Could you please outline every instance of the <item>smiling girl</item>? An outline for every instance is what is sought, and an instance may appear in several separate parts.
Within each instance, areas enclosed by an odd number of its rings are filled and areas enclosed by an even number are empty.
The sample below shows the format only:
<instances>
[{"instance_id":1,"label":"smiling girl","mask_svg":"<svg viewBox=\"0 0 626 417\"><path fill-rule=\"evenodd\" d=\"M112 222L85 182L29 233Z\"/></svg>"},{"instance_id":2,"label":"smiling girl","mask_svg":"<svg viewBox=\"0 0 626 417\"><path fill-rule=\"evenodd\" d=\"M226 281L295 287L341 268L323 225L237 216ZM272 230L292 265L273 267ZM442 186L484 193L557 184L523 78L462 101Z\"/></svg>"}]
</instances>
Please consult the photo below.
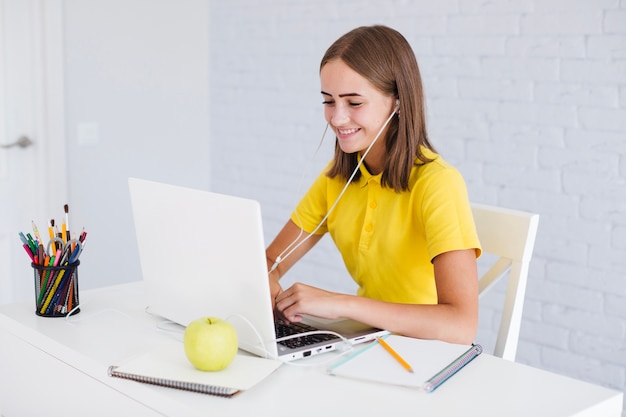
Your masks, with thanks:
<instances>
[{"instance_id":1,"label":"smiling girl","mask_svg":"<svg viewBox=\"0 0 626 417\"><path fill-rule=\"evenodd\" d=\"M320 64L321 92L326 120L336 137L335 156L304 196L286 224L266 250L272 294L277 315L289 322L299 322L302 314L330 319L349 318L402 335L467 344L472 342L476 332L478 317L478 284L476 260L481 251L473 220L465 183L460 173L437 154L427 135L421 78L415 55L405 38L395 30L384 26L359 27L338 39L326 52ZM359 287L355 295L331 292L298 282L285 290L280 286L279 279L325 235L329 233L341 254L348 271Z\"/></svg>"}]
</instances>

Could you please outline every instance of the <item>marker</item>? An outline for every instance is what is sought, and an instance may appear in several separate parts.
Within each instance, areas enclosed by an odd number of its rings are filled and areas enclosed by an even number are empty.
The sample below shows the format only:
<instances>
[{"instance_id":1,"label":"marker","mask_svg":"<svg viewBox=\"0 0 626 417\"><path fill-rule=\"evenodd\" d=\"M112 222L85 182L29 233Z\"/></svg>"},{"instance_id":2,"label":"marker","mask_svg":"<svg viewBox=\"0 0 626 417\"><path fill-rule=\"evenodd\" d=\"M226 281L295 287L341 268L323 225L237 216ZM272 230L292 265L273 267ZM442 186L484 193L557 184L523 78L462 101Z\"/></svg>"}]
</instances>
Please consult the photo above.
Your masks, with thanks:
<instances>
[{"instance_id":1,"label":"marker","mask_svg":"<svg viewBox=\"0 0 626 417\"><path fill-rule=\"evenodd\" d=\"M21 232L19 232L19 236L23 244L29 247L30 247L29 241L28 240L25 235Z\"/></svg>"},{"instance_id":2,"label":"marker","mask_svg":"<svg viewBox=\"0 0 626 417\"><path fill-rule=\"evenodd\" d=\"M25 235L21 232L19 232L19 235L21 240L23 244L28 246L30 250L33 255L36 251L36 245L33 240L31 235L29 234Z\"/></svg>"},{"instance_id":3,"label":"marker","mask_svg":"<svg viewBox=\"0 0 626 417\"><path fill-rule=\"evenodd\" d=\"M23 244L23 246L25 250L29 256L32 262L35 263L36 263L35 260L33 253L30 248L28 244Z\"/></svg>"},{"instance_id":4,"label":"marker","mask_svg":"<svg viewBox=\"0 0 626 417\"><path fill-rule=\"evenodd\" d=\"M28 240L28 243L30 247L32 253L35 254L37 253L37 249L38 245L37 241L32 237L30 233L27 233L26 236Z\"/></svg>"},{"instance_id":5,"label":"marker","mask_svg":"<svg viewBox=\"0 0 626 417\"><path fill-rule=\"evenodd\" d=\"M381 338L377 338L378 343L394 357L407 371L413 373L413 370L411 366L394 350L385 341Z\"/></svg>"}]
</instances>

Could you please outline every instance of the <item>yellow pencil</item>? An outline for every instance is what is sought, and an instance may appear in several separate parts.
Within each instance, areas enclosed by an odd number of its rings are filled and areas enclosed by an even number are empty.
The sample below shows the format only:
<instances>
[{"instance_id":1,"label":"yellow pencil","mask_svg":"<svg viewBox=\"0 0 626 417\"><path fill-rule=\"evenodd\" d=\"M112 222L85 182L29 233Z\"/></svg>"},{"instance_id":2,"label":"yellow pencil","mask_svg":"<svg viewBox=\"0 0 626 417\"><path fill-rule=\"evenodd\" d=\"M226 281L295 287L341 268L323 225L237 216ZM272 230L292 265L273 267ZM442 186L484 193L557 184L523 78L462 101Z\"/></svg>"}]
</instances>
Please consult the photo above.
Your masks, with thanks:
<instances>
[{"instance_id":1,"label":"yellow pencil","mask_svg":"<svg viewBox=\"0 0 626 417\"><path fill-rule=\"evenodd\" d=\"M67 243L67 228L66 223L62 223L62 239L64 243Z\"/></svg>"},{"instance_id":2,"label":"yellow pencil","mask_svg":"<svg viewBox=\"0 0 626 417\"><path fill-rule=\"evenodd\" d=\"M410 364L405 361L396 351L392 349L390 345L385 342L383 338L377 338L378 343L394 357L406 370L412 373L413 373L413 370Z\"/></svg>"},{"instance_id":3,"label":"yellow pencil","mask_svg":"<svg viewBox=\"0 0 626 417\"><path fill-rule=\"evenodd\" d=\"M50 303L54 297L56 293L56 291L62 279L65 272L65 270L61 270L57 276L55 281L49 293L49 294L40 310L40 314L45 314L46 311Z\"/></svg>"},{"instance_id":4,"label":"yellow pencil","mask_svg":"<svg viewBox=\"0 0 626 417\"><path fill-rule=\"evenodd\" d=\"M56 253L56 245L54 241L51 239L54 239L54 232L53 230L54 220L51 220L49 224L49 228L48 228L50 239L52 249L52 253Z\"/></svg>"}]
</instances>

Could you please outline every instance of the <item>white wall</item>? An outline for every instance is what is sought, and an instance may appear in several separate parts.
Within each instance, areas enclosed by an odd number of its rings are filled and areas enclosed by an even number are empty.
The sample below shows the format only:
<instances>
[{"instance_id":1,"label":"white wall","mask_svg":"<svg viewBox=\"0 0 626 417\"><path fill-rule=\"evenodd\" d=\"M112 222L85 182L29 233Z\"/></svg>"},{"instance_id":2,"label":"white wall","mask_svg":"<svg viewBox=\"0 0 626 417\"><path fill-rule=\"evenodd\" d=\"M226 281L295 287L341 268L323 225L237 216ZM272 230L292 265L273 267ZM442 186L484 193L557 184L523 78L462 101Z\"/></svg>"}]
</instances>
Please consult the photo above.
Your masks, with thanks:
<instances>
[{"instance_id":1,"label":"white wall","mask_svg":"<svg viewBox=\"0 0 626 417\"><path fill-rule=\"evenodd\" d=\"M204 0L132 0L65 0L64 7L66 128L68 157L70 224L79 229L84 226L89 233L79 272L81 289L91 288L141 279L128 192L127 177L134 176L205 189L209 189L209 3ZM176 219L172 219L172 224L162 225L164 250L177 242L167 242L167 229L175 226Z\"/></svg>"},{"instance_id":2,"label":"white wall","mask_svg":"<svg viewBox=\"0 0 626 417\"><path fill-rule=\"evenodd\" d=\"M310 169L306 169L324 128L317 68L324 50L340 35L357 26L381 23L400 29L414 47L424 77L431 139L442 154L464 173L472 200L536 212L542 216L530 274L518 361L621 390L626 387L626 131L626 0L492 0L394 1L390 0L240 1L215 0L211 2L211 115L212 187L217 190L259 199L263 206L267 240L277 232L313 176L331 156L331 136ZM291 274L291 279L309 280L336 289L353 289L334 250L328 241ZM500 299L497 293L482 304L478 343L493 344Z\"/></svg>"}]
</instances>

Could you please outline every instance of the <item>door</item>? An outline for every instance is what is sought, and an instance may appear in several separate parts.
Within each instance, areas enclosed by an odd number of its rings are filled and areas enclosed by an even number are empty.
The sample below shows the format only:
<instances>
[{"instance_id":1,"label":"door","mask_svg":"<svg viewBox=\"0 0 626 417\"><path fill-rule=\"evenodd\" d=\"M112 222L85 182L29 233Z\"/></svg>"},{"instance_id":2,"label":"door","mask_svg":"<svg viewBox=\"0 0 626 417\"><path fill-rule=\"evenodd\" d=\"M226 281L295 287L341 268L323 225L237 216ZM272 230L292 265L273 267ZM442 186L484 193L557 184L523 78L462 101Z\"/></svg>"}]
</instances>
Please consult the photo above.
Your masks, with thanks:
<instances>
[{"instance_id":1,"label":"door","mask_svg":"<svg viewBox=\"0 0 626 417\"><path fill-rule=\"evenodd\" d=\"M32 221L43 232L47 231L47 219L51 218L53 207L60 206L61 212L67 192L67 178L65 164L65 144L63 128L62 67L62 5L61 0L0 0L0 254L0 303L34 298L33 275L30 261L19 238L19 232L33 234Z\"/></svg>"}]
</instances>

